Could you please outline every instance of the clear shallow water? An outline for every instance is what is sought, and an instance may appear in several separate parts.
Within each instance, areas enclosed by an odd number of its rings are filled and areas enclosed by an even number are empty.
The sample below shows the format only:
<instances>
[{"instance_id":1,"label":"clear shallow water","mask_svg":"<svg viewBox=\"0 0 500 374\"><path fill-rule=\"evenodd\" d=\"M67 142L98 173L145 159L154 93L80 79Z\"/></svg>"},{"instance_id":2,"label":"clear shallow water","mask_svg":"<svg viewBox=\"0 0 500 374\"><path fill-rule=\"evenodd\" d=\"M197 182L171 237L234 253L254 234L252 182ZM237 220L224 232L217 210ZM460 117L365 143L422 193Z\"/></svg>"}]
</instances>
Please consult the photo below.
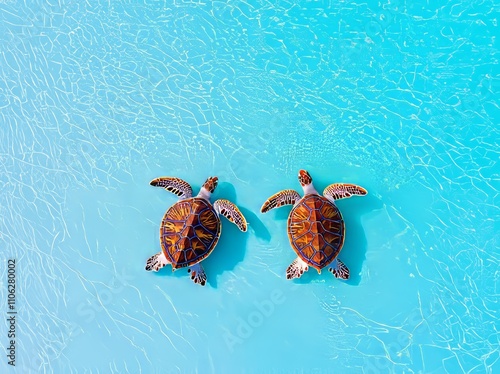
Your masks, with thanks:
<instances>
[{"instance_id":1,"label":"clear shallow water","mask_svg":"<svg viewBox=\"0 0 500 374\"><path fill-rule=\"evenodd\" d=\"M0 2L0 193L2 259L17 258L17 372L94 373L247 372L438 373L493 373L500 371L498 310L499 274L499 141L497 5L490 1L460 2L339 2L327 1L289 2L148 2L141 4L79 3L75 1L28 3ZM176 199L147 183L162 174L183 177L197 190L209 174L222 179L215 196L228 198L240 206L251 226L245 235L225 220L220 244L205 264L210 283L204 288L194 285L184 271L153 274L144 272L145 259L159 250L158 227L164 212ZM294 257L285 230L288 208L262 216L258 211L265 198L283 188L300 188L295 176L300 167L310 170L318 190L333 182L353 182L368 188L370 195L338 202L347 224L347 239L341 258L351 268L352 279L344 284L328 274L307 273L299 282L285 281L284 271ZM2 266L0 299L7 300L6 266ZM2 323L1 347L7 350L6 322Z\"/></svg>"}]
</instances>

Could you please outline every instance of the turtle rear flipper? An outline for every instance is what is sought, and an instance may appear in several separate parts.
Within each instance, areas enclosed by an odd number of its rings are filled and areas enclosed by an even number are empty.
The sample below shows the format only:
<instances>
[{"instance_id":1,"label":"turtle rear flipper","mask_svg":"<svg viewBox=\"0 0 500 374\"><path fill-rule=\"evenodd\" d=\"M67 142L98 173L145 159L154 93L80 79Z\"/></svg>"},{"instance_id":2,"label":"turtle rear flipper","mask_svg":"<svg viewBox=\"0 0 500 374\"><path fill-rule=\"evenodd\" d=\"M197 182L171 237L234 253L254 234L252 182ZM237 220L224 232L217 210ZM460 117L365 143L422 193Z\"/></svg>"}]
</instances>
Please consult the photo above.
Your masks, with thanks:
<instances>
[{"instance_id":1,"label":"turtle rear flipper","mask_svg":"<svg viewBox=\"0 0 500 374\"><path fill-rule=\"evenodd\" d=\"M147 261L145 268L146 271L154 271L156 272L165 266L170 263L166 258L162 251L150 257Z\"/></svg>"},{"instance_id":2,"label":"turtle rear flipper","mask_svg":"<svg viewBox=\"0 0 500 374\"><path fill-rule=\"evenodd\" d=\"M173 193L178 196L182 199L184 199L192 197L192 189L190 185L185 181L179 178L171 177L161 177L155 179L150 182L150 185L163 188L168 191Z\"/></svg>"},{"instance_id":3,"label":"turtle rear flipper","mask_svg":"<svg viewBox=\"0 0 500 374\"><path fill-rule=\"evenodd\" d=\"M231 222L235 224L241 231L246 232L247 230L247 223L245 218L236 205L229 201L224 199L220 199L214 202L214 209L220 214L224 216Z\"/></svg>"},{"instance_id":4,"label":"turtle rear flipper","mask_svg":"<svg viewBox=\"0 0 500 374\"><path fill-rule=\"evenodd\" d=\"M201 264L199 263L188 268L188 272L192 273L191 274L191 279L192 279L194 283L199 284L203 287L206 283L206 279L207 280L206 274Z\"/></svg>"},{"instance_id":5,"label":"turtle rear flipper","mask_svg":"<svg viewBox=\"0 0 500 374\"><path fill-rule=\"evenodd\" d=\"M349 270L345 264L337 258L332 264L332 266L328 269L336 278L345 280L349 279L349 274L350 274Z\"/></svg>"},{"instance_id":6,"label":"turtle rear flipper","mask_svg":"<svg viewBox=\"0 0 500 374\"><path fill-rule=\"evenodd\" d=\"M308 271L309 266L302 260L298 257L290 264L291 265L287 268L286 275L287 279L299 278L307 271Z\"/></svg>"},{"instance_id":7,"label":"turtle rear flipper","mask_svg":"<svg viewBox=\"0 0 500 374\"><path fill-rule=\"evenodd\" d=\"M353 184L335 183L337 184L332 184L325 188L323 192L324 197L325 197L332 201L350 197L354 195L367 195L367 190L362 187Z\"/></svg>"}]
</instances>

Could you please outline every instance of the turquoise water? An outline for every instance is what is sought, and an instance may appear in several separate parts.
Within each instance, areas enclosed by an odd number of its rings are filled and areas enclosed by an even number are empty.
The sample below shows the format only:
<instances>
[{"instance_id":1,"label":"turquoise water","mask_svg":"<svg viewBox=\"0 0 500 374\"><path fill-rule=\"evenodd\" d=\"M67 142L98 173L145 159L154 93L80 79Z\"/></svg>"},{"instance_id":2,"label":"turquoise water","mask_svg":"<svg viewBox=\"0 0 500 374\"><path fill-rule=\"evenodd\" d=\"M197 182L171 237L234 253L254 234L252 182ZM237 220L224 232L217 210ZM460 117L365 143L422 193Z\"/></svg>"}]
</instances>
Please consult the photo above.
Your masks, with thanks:
<instances>
[{"instance_id":1,"label":"turquoise water","mask_svg":"<svg viewBox=\"0 0 500 374\"><path fill-rule=\"evenodd\" d=\"M58 1L24 2L0 0L0 240L3 260L16 259L16 369L10 367L2 354L1 373L500 373L499 328L499 135L498 4L492 1L249 1L147 1L139 3ZM228 198L239 206L250 224L246 234L224 220L221 241L204 265L209 279L206 287L193 284L185 271L144 272L145 259L159 251L159 224L166 209L177 200L174 196L147 184L163 174L184 178L197 191L207 176L216 174L221 181L214 198ZM338 201L346 222L346 244L340 256L352 272L348 282L311 271L295 282L285 280L285 270L294 257L285 231L289 207L263 215L258 210L267 197L284 188L300 189L296 176L300 167L309 170L319 191L332 182L353 182L366 188L370 195ZM1 267L1 314L7 316L7 261ZM1 325L0 345L5 353L8 348L6 316Z\"/></svg>"}]
</instances>

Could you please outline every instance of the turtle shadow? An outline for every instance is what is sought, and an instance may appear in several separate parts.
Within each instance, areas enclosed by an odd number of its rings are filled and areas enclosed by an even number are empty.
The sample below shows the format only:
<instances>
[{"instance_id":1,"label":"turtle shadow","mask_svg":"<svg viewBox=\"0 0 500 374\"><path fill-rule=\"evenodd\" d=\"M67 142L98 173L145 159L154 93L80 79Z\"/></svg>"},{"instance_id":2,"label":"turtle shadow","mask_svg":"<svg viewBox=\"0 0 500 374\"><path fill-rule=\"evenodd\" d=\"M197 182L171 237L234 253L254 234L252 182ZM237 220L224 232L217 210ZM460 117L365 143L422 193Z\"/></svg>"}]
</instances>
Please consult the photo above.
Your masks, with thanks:
<instances>
[{"instance_id":1,"label":"turtle shadow","mask_svg":"<svg viewBox=\"0 0 500 374\"><path fill-rule=\"evenodd\" d=\"M361 217L369 212L382 208L382 201L373 195L369 194L362 197L357 196L335 202L342 214L346 229L346 235L344 245L338 257L350 269L350 279L344 282L353 286L359 285L361 281L361 272L363 264L366 259L367 245L367 241L364 229L361 223ZM293 281L297 284L306 284L318 281L318 276L323 276L324 272L330 277L334 278L332 274L328 271L328 267L322 269L321 275L317 274L316 270L310 267L308 271L300 278Z\"/></svg>"},{"instance_id":2,"label":"turtle shadow","mask_svg":"<svg viewBox=\"0 0 500 374\"><path fill-rule=\"evenodd\" d=\"M274 217L275 219L280 221L284 221L288 220L288 218L292 209L292 206L290 205L286 206L284 206L273 210L274 212Z\"/></svg>"},{"instance_id":3,"label":"turtle shadow","mask_svg":"<svg viewBox=\"0 0 500 374\"><path fill-rule=\"evenodd\" d=\"M270 242L271 238L271 235L268 229L258 217L258 216L251 211L243 207L239 207L240 210L245 217L247 221L248 225L248 230L254 233L256 237L266 242Z\"/></svg>"},{"instance_id":4,"label":"turtle shadow","mask_svg":"<svg viewBox=\"0 0 500 374\"><path fill-rule=\"evenodd\" d=\"M356 286L360 284L361 280L361 270L366 259L367 243L366 235L361 220L362 216L374 210L381 209L383 205L381 200L371 194L361 197L356 197L336 202L343 216L346 229L346 235L345 242L339 257L347 266L350 271L350 278L345 283Z\"/></svg>"},{"instance_id":5,"label":"turtle shadow","mask_svg":"<svg viewBox=\"0 0 500 374\"><path fill-rule=\"evenodd\" d=\"M220 239L216 247L209 257L203 261L203 265L207 274L207 283L214 288L217 288L217 280L220 275L227 271L232 271L238 263L242 262L245 256L246 250L246 243L248 239L249 232L254 232L258 238L269 241L271 237L270 233L265 226L253 212L238 205L235 189L233 185L223 181L218 187L213 196L212 202L222 197L236 204L246 219L248 224L248 228L247 232L242 232L233 224L228 221L225 217L221 217L222 225L222 230Z\"/></svg>"}]
</instances>

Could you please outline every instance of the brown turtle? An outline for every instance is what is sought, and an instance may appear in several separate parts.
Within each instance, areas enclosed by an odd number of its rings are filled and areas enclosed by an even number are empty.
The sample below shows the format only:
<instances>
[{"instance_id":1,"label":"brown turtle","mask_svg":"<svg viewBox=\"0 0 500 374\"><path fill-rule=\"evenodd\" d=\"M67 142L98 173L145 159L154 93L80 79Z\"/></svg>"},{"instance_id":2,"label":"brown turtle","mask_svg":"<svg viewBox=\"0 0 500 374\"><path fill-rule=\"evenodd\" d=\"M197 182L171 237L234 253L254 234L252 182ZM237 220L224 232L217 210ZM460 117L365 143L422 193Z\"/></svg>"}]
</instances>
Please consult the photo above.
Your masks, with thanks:
<instances>
[{"instance_id":1,"label":"brown turtle","mask_svg":"<svg viewBox=\"0 0 500 374\"><path fill-rule=\"evenodd\" d=\"M297 176L305 194L303 198L294 190L283 190L272 196L264 203L261 209L261 213L286 205L293 205L288 220L288 234L291 245L298 256L286 270L287 279L299 278L311 266L320 273L321 269L331 264L328 270L336 277L342 279L349 279L349 269L337 257L343 246L345 234L345 225L341 214L334 201L339 199L351 197L353 195L366 195L367 191L362 187L351 184L331 184L324 191L322 196L316 191L312 183L312 178L306 170L300 170Z\"/></svg>"},{"instance_id":2,"label":"brown turtle","mask_svg":"<svg viewBox=\"0 0 500 374\"><path fill-rule=\"evenodd\" d=\"M182 179L170 177L161 177L149 182L154 186L161 187L179 196L180 200L167 210L163 218L160 229L160 240L162 251L154 255L147 260L145 270L150 271L157 271L166 265L171 264L173 270L184 267L189 267L188 271L191 272L191 280L204 286L206 282L206 275L200 262L210 255L219 240L221 229L221 223L219 215L223 215L231 222L237 225L241 231L247 231L247 224L245 218L236 206L228 200L220 199L211 204L210 197L218 183L218 177L210 177L206 180L197 196L192 198L192 190L190 185Z\"/></svg>"}]
</instances>

